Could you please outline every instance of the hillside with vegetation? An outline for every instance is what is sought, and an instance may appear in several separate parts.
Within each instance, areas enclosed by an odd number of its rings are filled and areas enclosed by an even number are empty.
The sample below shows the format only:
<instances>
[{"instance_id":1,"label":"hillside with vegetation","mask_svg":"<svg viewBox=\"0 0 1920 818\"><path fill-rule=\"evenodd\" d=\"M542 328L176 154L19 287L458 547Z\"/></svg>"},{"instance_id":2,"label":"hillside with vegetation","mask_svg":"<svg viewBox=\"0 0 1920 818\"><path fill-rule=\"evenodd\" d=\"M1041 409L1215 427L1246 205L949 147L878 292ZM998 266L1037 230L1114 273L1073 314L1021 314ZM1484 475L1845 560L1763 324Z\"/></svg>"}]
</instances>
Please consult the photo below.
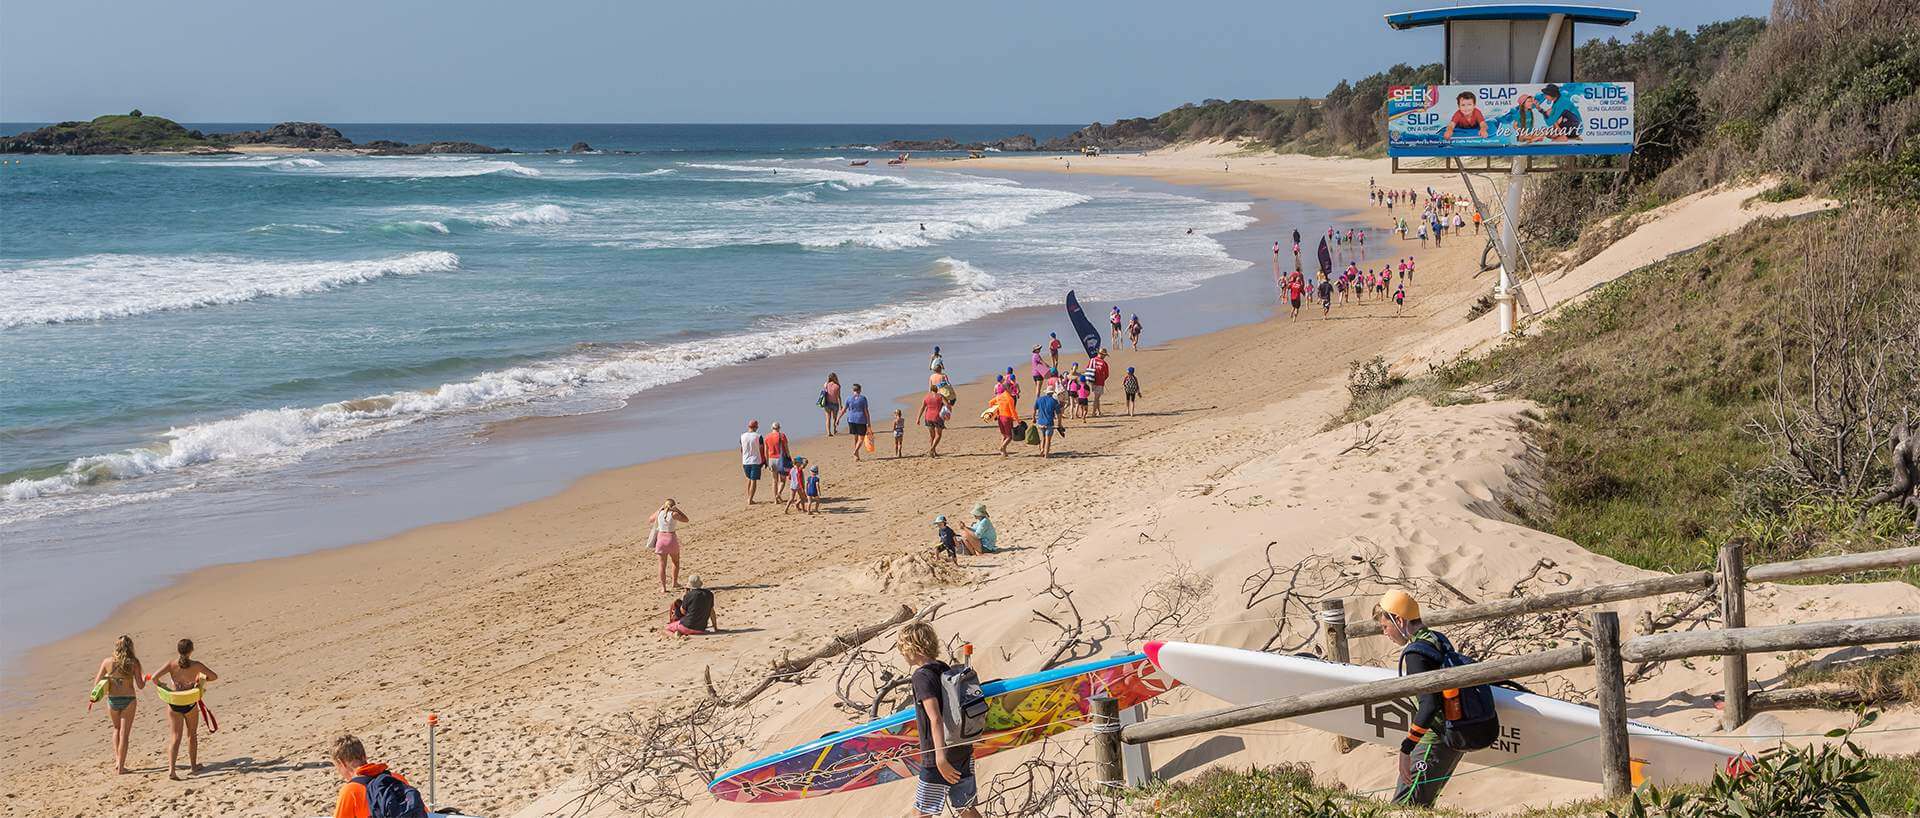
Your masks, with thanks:
<instances>
[{"instance_id":1,"label":"hillside with vegetation","mask_svg":"<svg viewBox=\"0 0 1920 818\"><path fill-rule=\"evenodd\" d=\"M1484 384L1538 402L1548 410L1534 436L1545 467L1547 503L1514 509L1533 525L1630 564L1671 572L1711 567L1718 546L1741 541L1757 562L1920 544L1920 500L1884 496L1896 474L1896 441L1920 433L1920 200L1920 8L1879 0L1783 0L1766 26L1742 20L1706 26L1691 35L1663 31L1591 46L1592 62L1638 72L1642 150L1625 174L1554 174L1533 181L1526 202L1531 257L1583 261L1632 224L1634 213L1725 182L1767 177L1780 180L1763 197L1782 200L1817 192L1839 199L1842 209L1798 222L1761 222L1684 255L1631 272L1491 353L1406 382L1377 382L1364 390L1356 412L1415 391L1438 395ZM1892 575L1920 585L1920 571Z\"/></svg>"}]
</instances>

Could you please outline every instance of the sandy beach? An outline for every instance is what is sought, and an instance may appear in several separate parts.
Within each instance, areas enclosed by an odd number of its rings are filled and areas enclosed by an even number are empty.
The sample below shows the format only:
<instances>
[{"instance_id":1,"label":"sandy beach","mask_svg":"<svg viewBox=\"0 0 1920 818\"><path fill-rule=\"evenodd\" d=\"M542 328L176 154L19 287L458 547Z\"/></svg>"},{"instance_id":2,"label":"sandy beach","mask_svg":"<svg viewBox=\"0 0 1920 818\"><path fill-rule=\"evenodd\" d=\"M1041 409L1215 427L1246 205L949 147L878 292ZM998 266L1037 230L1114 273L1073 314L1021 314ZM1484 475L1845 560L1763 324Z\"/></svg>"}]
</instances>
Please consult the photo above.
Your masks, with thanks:
<instances>
[{"instance_id":1,"label":"sandy beach","mask_svg":"<svg viewBox=\"0 0 1920 818\"><path fill-rule=\"evenodd\" d=\"M1132 175L1341 209L1370 232L1371 261L1416 255L1420 273L1404 311L1382 301L1317 310L1113 355L1115 368L1138 367L1145 392L1140 414L1078 422L1056 459L997 456L998 434L973 420L990 390L966 383L941 458L924 459L925 431L909 423L905 458L851 462L848 438L804 438L793 448L824 466L823 513L792 517L773 504L744 505L737 453L715 439L712 451L598 473L550 497L494 513L330 551L200 570L118 609L103 625L32 652L18 673L4 740L4 815L301 815L327 811L337 784L323 748L340 731L360 734L374 755L417 777L425 772L427 714L438 714L439 800L479 816L546 815L577 793L593 728L702 693L703 672L732 685L899 606L947 605L936 626L982 645L983 676L1026 672L1045 634L1031 616L1051 558L1090 614L1123 616L1159 578L1180 570L1211 578L1213 592L1184 637L1255 647L1276 636L1275 614L1246 608L1238 583L1267 563L1364 552L1399 570L1498 596L1544 559L1576 585L1645 575L1503 517L1497 498L1523 476L1525 404L1499 400L1442 408L1407 403L1387 414L1390 443L1371 453L1344 453L1356 430L1324 427L1345 407L1347 362L1381 356L1409 365L1452 358L1492 333L1487 321L1465 322L1467 305L1488 287L1474 235L1435 249L1386 239L1386 211L1366 207L1367 183L1458 191L1452 176L1389 177L1386 161L1250 154L1230 145L1200 145L1125 157L990 157L962 168ZM203 772L180 784L165 779L163 710L143 695L128 776L111 776L105 716L83 710L83 683L119 633L133 636L150 668L166 661L173 639L190 634L223 678L208 695L223 729L202 739ZM1815 209L1819 202L1755 211L1734 192L1658 214L1609 254L1567 273L1552 302L1761 217ZM1357 790L1392 782L1384 752L1335 753L1330 738L1277 726L1240 737L1238 750L1191 740L1154 749L1184 773L1206 764L1300 760ZM645 545L645 518L669 495L686 509L684 574L699 573L716 592L723 634L691 640L662 635L668 603ZM1755 624L1920 610L1920 592L1908 585L1768 587L1751 605ZM756 700L758 750L775 750L851 721L833 706L832 682L809 679ZM1710 733L1713 668L1669 668L1629 692L1635 715L1684 732ZM1010 550L938 572L904 556L930 548L932 515L958 516L984 501ZM1479 776L1448 792L1495 809L1594 795L1595 789L1514 774ZM785 808L739 807L695 796L696 814L863 815L904 806L897 786ZM1844 713L1769 715L1778 732L1809 732L1844 722ZM1018 371L1036 338L1007 337L994 346ZM1157 712L1204 709L1214 701L1182 693ZM1869 747L1911 753L1920 733L1902 733ZM873 396L909 395L915 383L867 384ZM1756 661L1755 679L1777 677L1784 664L1777 656ZM781 418L791 430L817 430L816 416ZM1920 724L1910 706L1881 724ZM1275 239L1297 226L1261 224ZM1297 225L1308 240L1327 225Z\"/></svg>"}]
</instances>

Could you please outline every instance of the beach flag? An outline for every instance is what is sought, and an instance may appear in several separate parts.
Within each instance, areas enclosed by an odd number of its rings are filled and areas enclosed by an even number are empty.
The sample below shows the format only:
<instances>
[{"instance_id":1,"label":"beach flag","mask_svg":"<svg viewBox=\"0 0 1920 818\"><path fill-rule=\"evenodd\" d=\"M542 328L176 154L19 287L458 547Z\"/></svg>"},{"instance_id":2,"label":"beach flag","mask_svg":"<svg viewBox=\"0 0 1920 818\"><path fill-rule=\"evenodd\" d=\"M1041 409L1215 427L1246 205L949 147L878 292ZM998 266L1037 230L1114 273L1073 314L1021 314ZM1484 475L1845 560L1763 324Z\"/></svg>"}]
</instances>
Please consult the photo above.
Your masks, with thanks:
<instances>
[{"instance_id":1,"label":"beach flag","mask_svg":"<svg viewBox=\"0 0 1920 818\"><path fill-rule=\"evenodd\" d=\"M1089 358L1096 356L1101 346L1101 336L1099 330L1085 315L1075 296L1074 291L1069 291L1066 298L1067 311L1075 332L1081 341Z\"/></svg>"},{"instance_id":2,"label":"beach flag","mask_svg":"<svg viewBox=\"0 0 1920 818\"><path fill-rule=\"evenodd\" d=\"M1326 238L1322 237L1319 242L1317 254L1321 273L1330 277L1332 264L1327 242Z\"/></svg>"}]
</instances>

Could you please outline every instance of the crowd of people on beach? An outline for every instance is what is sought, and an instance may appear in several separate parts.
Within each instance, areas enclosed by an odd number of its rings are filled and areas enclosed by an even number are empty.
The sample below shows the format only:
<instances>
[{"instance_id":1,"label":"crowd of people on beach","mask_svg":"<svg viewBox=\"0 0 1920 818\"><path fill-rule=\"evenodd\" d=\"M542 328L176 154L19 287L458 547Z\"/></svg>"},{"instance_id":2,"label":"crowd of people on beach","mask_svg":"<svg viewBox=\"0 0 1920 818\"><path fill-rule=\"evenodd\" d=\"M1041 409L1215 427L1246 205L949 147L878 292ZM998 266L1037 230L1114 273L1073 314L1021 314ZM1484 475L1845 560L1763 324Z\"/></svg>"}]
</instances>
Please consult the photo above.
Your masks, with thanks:
<instances>
[{"instance_id":1,"label":"crowd of people on beach","mask_svg":"<svg viewBox=\"0 0 1920 818\"><path fill-rule=\"evenodd\" d=\"M1145 397L1138 362L1116 372L1114 358L1124 345L1138 353L1145 329L1140 317L1114 305L1109 312L1106 345L1090 330L1084 361L1065 356L1058 332L1031 346L1024 369L1012 364L998 371L977 418L999 435L990 445L1001 458L1012 458L1016 444L1030 446L1040 459L1055 457L1073 425L1108 416L1107 388L1117 375L1127 417ZM151 675L145 672L130 637L122 636L95 672L89 702L105 702L112 729L113 772L125 773L139 691L152 684L168 707L168 774L177 781L179 745L186 743L190 773L202 772L198 754L200 724L219 729L201 695L220 676L194 657L192 640L179 639L176 657ZM852 462L907 459L907 413L926 431L925 458L939 458L958 417L962 398L938 345L928 357L925 391L903 408L875 409L862 383L843 385L838 372L828 373L816 396L825 438L847 437ZM1318 240L1345 264L1335 271L1314 251L1321 270L1310 276L1303 271L1300 230L1291 231L1292 271L1282 272L1283 242L1273 242L1275 274L1283 303L1295 319L1307 300L1318 300L1323 316L1339 305L1391 302L1404 309L1418 267L1413 255L1377 260L1367 257L1368 230L1363 227L1330 227ZM771 479L772 501L785 514L818 515L824 502L821 464L795 451L796 443L780 423L749 419L738 440L747 506L759 505L760 481ZM682 527L693 520L675 498L667 498L648 518L646 548L657 557L659 590L673 599L665 632L675 636L711 635L719 631L715 594L696 572L681 581ZM417 789L385 765L370 763L361 739L341 734L328 753L341 784L334 813L337 818L425 814ZM1376 188L1370 180L1367 198L1371 206L1419 213L1414 237L1438 243L1446 231L1481 230L1481 216L1470 203L1446 193ZM961 558L1005 551L985 503L974 503L964 521L933 515L930 555L958 564ZM966 814L973 799L971 760L956 758L923 768L915 808L928 816L950 806ZM914 669L915 706L925 708L939 704L923 697L923 675L939 673L938 642L927 625L916 623L903 632L898 648ZM1412 773L1403 759L1402 785L1421 786L1420 772L1450 773L1451 761L1417 735ZM1412 602L1392 599L1391 614L1375 612L1402 644L1425 637ZM938 731L922 732L923 752L945 749ZM1407 219L1389 217L1389 232L1407 240ZM1439 787L1429 783L1409 800L1430 804ZM882 457L876 438L891 434L891 457Z\"/></svg>"}]
</instances>

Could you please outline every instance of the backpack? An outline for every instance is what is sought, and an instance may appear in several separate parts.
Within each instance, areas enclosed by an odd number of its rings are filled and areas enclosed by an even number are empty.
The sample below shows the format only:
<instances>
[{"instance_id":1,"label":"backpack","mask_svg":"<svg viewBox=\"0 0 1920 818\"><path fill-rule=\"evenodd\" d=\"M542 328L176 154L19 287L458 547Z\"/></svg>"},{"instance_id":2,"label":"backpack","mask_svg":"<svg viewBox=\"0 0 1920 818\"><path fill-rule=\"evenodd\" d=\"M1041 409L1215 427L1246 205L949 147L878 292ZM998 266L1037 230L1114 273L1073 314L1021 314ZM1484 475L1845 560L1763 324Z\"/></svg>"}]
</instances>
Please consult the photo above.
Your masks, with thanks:
<instances>
[{"instance_id":1,"label":"backpack","mask_svg":"<svg viewBox=\"0 0 1920 818\"><path fill-rule=\"evenodd\" d=\"M1443 744L1451 749L1464 752L1484 749L1493 745L1499 737L1499 722L1491 685L1482 684L1470 687L1442 692L1444 729L1441 736ZM1429 630L1408 643L1402 654L1402 671L1404 675L1404 657L1406 652L1416 652L1445 668L1472 664L1473 660L1459 653L1443 634Z\"/></svg>"},{"instance_id":2,"label":"backpack","mask_svg":"<svg viewBox=\"0 0 1920 818\"><path fill-rule=\"evenodd\" d=\"M940 675L943 728L950 743L977 740L984 732L989 706L977 674L969 664L951 667Z\"/></svg>"},{"instance_id":3,"label":"backpack","mask_svg":"<svg viewBox=\"0 0 1920 818\"><path fill-rule=\"evenodd\" d=\"M351 781L362 785L366 791L370 818L428 818L429 811L419 791L388 772L384 771L376 776L356 776Z\"/></svg>"}]
</instances>

